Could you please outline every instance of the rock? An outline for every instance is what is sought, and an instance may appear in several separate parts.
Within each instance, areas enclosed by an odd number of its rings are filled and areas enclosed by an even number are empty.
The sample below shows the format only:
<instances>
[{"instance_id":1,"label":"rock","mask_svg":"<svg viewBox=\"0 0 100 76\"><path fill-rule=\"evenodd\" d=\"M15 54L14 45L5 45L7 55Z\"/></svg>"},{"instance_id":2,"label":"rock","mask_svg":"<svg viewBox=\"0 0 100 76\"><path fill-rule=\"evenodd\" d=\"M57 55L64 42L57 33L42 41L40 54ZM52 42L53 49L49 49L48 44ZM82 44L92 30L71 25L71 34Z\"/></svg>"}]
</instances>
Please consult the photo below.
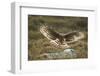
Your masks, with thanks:
<instances>
[{"instance_id":1,"label":"rock","mask_svg":"<svg viewBox=\"0 0 100 76\"><path fill-rule=\"evenodd\" d=\"M64 53L66 53L69 58L76 58L77 56L76 51L73 49L66 49L65 48Z\"/></svg>"},{"instance_id":2,"label":"rock","mask_svg":"<svg viewBox=\"0 0 100 76\"><path fill-rule=\"evenodd\" d=\"M46 59L67 59L76 58L77 56L76 51L73 49L65 49L65 50L61 52L49 53L44 53L41 55L40 56L40 57L44 57Z\"/></svg>"}]
</instances>

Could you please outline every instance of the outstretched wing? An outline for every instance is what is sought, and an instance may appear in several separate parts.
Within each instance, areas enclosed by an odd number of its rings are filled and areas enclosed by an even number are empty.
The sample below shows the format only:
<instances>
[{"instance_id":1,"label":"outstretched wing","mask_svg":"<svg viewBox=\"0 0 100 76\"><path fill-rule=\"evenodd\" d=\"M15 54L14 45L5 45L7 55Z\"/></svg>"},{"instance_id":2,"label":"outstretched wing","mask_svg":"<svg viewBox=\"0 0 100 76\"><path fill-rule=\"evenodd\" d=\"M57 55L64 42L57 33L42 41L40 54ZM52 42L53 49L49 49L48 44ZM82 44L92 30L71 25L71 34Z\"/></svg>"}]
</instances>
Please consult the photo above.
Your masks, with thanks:
<instances>
[{"instance_id":1,"label":"outstretched wing","mask_svg":"<svg viewBox=\"0 0 100 76\"><path fill-rule=\"evenodd\" d=\"M45 27L44 25L40 27L40 31L47 39L51 40L55 40L60 37L60 35L52 29L50 27L46 26Z\"/></svg>"},{"instance_id":2,"label":"outstretched wing","mask_svg":"<svg viewBox=\"0 0 100 76\"><path fill-rule=\"evenodd\" d=\"M68 43L72 43L84 38L84 34L81 32L74 31L74 32L67 33L67 34L63 36L63 37L67 44Z\"/></svg>"}]
</instances>

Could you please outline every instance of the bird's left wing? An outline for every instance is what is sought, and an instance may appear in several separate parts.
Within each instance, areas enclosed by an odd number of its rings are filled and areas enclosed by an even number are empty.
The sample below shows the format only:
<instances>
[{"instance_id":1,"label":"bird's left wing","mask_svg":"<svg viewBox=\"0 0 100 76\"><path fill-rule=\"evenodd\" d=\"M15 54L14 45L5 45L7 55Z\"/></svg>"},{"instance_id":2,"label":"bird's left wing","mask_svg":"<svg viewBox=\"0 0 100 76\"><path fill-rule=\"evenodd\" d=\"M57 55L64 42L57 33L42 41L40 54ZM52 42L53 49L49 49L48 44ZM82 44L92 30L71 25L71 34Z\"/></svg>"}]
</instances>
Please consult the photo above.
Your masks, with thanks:
<instances>
[{"instance_id":1,"label":"bird's left wing","mask_svg":"<svg viewBox=\"0 0 100 76\"><path fill-rule=\"evenodd\" d=\"M84 38L84 33L83 32L78 32L76 31L68 33L62 37L65 39L66 43L72 43Z\"/></svg>"}]
</instances>

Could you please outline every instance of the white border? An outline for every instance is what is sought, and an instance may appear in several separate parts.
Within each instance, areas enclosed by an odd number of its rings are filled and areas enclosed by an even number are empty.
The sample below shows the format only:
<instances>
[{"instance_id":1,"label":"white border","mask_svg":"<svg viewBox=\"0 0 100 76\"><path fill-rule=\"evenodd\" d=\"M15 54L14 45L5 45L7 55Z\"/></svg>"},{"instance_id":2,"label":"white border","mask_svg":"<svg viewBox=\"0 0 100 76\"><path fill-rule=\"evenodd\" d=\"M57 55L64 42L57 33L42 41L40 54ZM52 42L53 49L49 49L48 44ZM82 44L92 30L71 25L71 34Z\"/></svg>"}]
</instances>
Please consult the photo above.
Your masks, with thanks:
<instances>
[{"instance_id":1,"label":"white border","mask_svg":"<svg viewBox=\"0 0 100 76\"><path fill-rule=\"evenodd\" d=\"M67 8L60 8L44 7L36 7L32 5L34 4L18 3L12 3L12 70L10 70L14 73L31 72L43 72L50 71L61 70L65 70L77 68L86 68L90 69L88 68L94 67L95 63L95 51L94 53L95 47L94 45L95 41L95 11L96 11L95 9L87 8L71 7L71 6ZM27 42L28 44L27 39L28 35L27 37L28 29L27 31L28 25L27 16L28 14L43 15L50 15L67 16L86 16L90 19L88 19L89 21L88 23L89 27L88 25L89 30L88 28L89 39L88 43L89 47L88 46L89 54L89 58L87 59L82 59L72 60L74 59L68 60L61 60L53 61L55 60L45 61L27 61Z\"/></svg>"}]
</instances>

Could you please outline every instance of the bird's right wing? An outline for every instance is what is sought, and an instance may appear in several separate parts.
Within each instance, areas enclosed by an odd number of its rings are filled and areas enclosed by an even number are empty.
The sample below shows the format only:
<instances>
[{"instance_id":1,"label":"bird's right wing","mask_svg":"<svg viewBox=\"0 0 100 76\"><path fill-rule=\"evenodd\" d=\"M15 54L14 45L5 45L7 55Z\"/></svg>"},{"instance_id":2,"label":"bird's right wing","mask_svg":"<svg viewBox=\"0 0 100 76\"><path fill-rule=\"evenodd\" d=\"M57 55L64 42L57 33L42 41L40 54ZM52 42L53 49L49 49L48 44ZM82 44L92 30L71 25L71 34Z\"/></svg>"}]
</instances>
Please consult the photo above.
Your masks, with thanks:
<instances>
[{"instance_id":1,"label":"bird's right wing","mask_svg":"<svg viewBox=\"0 0 100 76\"><path fill-rule=\"evenodd\" d=\"M60 35L52 29L50 27L43 25L41 26L40 27L40 31L47 39L52 40L57 40L55 39L59 38Z\"/></svg>"}]
</instances>

